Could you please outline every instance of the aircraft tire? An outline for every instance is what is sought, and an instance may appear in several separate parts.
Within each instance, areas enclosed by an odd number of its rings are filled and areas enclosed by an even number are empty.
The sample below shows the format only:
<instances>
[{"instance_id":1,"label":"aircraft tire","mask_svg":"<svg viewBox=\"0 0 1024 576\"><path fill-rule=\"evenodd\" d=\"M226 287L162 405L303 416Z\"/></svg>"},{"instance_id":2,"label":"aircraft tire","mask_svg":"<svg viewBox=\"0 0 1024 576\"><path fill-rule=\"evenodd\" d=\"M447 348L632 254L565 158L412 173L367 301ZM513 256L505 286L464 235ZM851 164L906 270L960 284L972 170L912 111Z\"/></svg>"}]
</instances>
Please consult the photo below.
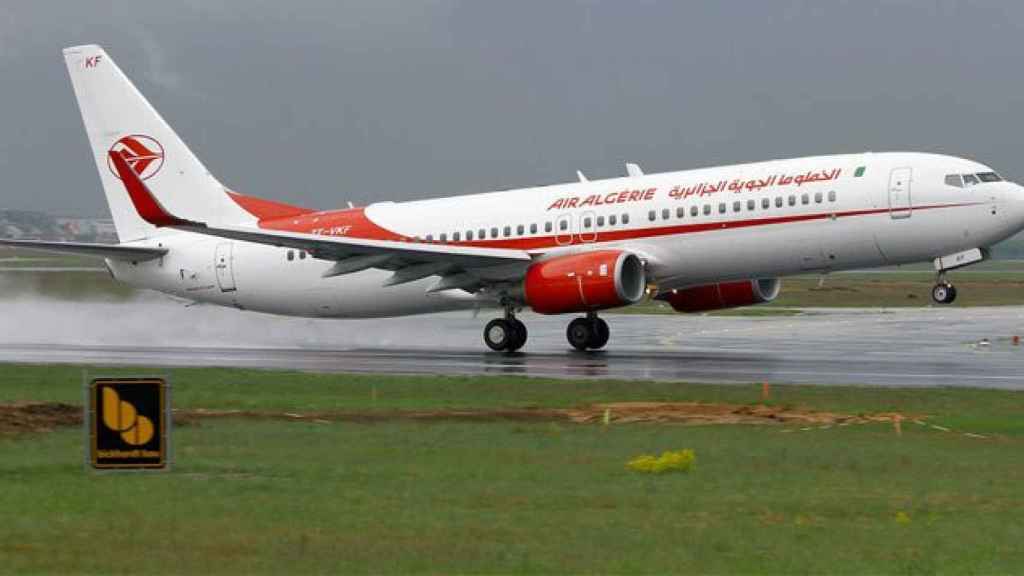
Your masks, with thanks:
<instances>
[{"instance_id":1,"label":"aircraft tire","mask_svg":"<svg viewBox=\"0 0 1024 576\"><path fill-rule=\"evenodd\" d=\"M586 351L593 339L594 329L591 322L586 318L581 317L575 319L569 323L566 334L568 342L576 349L580 351Z\"/></svg>"},{"instance_id":2,"label":"aircraft tire","mask_svg":"<svg viewBox=\"0 0 1024 576\"><path fill-rule=\"evenodd\" d=\"M502 318L497 318L492 320L485 326L483 334L485 344L491 349L495 351L504 351L508 349L511 343L515 342L516 329L509 321Z\"/></svg>"},{"instance_id":3,"label":"aircraft tire","mask_svg":"<svg viewBox=\"0 0 1024 576\"><path fill-rule=\"evenodd\" d=\"M513 318L509 320L509 322L513 329L514 336L506 349L509 352L514 352L522 348L526 343L528 335L528 331L526 325L518 319Z\"/></svg>"},{"instance_id":4,"label":"aircraft tire","mask_svg":"<svg viewBox=\"0 0 1024 576\"><path fill-rule=\"evenodd\" d=\"M610 337L610 329L606 321L600 318L596 318L593 320L591 340L588 343L588 348L593 349L599 349L604 347L607 343Z\"/></svg>"}]
</instances>

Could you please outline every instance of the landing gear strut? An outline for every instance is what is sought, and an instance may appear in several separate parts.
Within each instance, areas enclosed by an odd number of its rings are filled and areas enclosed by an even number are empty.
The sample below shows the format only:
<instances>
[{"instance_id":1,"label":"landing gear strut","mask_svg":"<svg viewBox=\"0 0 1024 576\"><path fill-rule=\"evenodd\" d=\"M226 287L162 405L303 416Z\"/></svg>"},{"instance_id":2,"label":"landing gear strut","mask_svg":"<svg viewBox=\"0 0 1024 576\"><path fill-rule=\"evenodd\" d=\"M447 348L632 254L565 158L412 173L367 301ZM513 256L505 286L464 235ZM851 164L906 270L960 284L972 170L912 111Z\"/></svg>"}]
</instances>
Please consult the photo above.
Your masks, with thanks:
<instances>
[{"instance_id":1,"label":"landing gear strut","mask_svg":"<svg viewBox=\"0 0 1024 576\"><path fill-rule=\"evenodd\" d=\"M505 318L497 318L490 321L485 327L483 337L488 347L495 351L514 352L520 349L526 342L528 334L526 325L514 317L514 306L509 303L505 303Z\"/></svg>"},{"instance_id":2,"label":"landing gear strut","mask_svg":"<svg viewBox=\"0 0 1024 576\"><path fill-rule=\"evenodd\" d=\"M940 272L938 276L936 285L932 288L932 297L935 302L939 304L949 304L955 301L957 295L957 291L953 284L946 280L944 272Z\"/></svg>"},{"instance_id":3,"label":"landing gear strut","mask_svg":"<svg viewBox=\"0 0 1024 576\"><path fill-rule=\"evenodd\" d=\"M567 339L572 346L578 350L583 351L590 349L600 349L606 345L610 336L610 330L606 322L597 316L595 312L590 312L586 317L573 319L567 327Z\"/></svg>"}]
</instances>

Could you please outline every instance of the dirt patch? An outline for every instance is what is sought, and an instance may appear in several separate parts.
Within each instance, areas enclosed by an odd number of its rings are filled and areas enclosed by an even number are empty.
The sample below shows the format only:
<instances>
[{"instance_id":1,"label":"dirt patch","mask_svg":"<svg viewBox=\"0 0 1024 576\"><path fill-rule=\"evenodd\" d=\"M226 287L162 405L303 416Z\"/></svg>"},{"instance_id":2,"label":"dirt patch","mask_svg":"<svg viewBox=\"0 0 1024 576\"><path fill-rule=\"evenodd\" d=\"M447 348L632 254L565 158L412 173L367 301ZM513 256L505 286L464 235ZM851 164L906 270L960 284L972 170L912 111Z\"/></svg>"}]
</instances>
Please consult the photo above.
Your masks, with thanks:
<instances>
[{"instance_id":1,"label":"dirt patch","mask_svg":"<svg viewBox=\"0 0 1024 576\"><path fill-rule=\"evenodd\" d=\"M627 402L621 403L596 404L586 408L566 410L570 421L581 423L603 422L606 412L611 423L642 423L729 424L780 424L785 423L811 425L878 422L889 422L898 417L905 419L909 416L892 413L864 415L853 415L829 412L821 412L798 408L766 405L750 405L673 402Z\"/></svg>"},{"instance_id":2,"label":"dirt patch","mask_svg":"<svg viewBox=\"0 0 1024 576\"><path fill-rule=\"evenodd\" d=\"M601 424L607 419L610 424L655 423L696 425L759 424L836 425L875 422L890 422L896 419L908 420L920 417L893 413L867 414L854 415L777 406L684 402L621 402L566 409L546 409L536 408L481 410L377 410L293 412L193 409L173 411L175 425L196 424L208 419L241 419L297 421L317 423L344 422L370 423L398 421L453 421L476 422L510 421L529 422L561 422L583 424ZM81 426L82 410L80 406L58 403L26 402L0 405L0 434L43 432L66 426Z\"/></svg>"},{"instance_id":3,"label":"dirt patch","mask_svg":"<svg viewBox=\"0 0 1024 576\"><path fill-rule=\"evenodd\" d=\"M40 402L22 402L10 404L0 404L0 434L12 434L49 431L57 427L82 425L82 407L62 403Z\"/></svg>"}]
</instances>

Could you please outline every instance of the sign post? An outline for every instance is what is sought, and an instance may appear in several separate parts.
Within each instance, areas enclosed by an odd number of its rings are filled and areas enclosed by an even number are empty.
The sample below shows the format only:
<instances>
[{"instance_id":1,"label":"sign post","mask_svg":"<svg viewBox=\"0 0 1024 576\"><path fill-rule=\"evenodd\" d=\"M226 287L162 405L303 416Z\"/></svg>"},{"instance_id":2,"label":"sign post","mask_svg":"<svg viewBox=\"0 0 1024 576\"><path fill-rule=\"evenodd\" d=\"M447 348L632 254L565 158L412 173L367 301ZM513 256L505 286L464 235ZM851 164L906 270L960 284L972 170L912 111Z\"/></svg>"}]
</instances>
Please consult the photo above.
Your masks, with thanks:
<instances>
[{"instance_id":1,"label":"sign post","mask_svg":"<svg viewBox=\"0 0 1024 576\"><path fill-rule=\"evenodd\" d=\"M119 377L115 378L94 378L88 383L85 421L88 433L87 451L90 465L95 469L136 469L167 470L170 466L170 439L171 425L170 387L165 379L154 377Z\"/></svg>"}]
</instances>

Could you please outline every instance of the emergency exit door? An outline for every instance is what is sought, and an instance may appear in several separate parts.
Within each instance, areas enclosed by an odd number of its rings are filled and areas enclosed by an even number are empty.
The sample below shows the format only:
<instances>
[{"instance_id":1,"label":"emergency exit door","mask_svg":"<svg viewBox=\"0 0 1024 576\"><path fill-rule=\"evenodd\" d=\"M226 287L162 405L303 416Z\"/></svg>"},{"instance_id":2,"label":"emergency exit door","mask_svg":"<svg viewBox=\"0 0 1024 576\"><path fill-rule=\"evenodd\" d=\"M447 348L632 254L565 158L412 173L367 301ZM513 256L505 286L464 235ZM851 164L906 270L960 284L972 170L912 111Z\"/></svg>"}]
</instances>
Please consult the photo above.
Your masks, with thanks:
<instances>
[{"instance_id":1,"label":"emergency exit door","mask_svg":"<svg viewBox=\"0 0 1024 576\"><path fill-rule=\"evenodd\" d=\"M912 169L908 167L904 168L896 168L892 170L889 183L889 203L891 218L896 219L907 218L911 216L911 195Z\"/></svg>"},{"instance_id":2,"label":"emergency exit door","mask_svg":"<svg viewBox=\"0 0 1024 576\"><path fill-rule=\"evenodd\" d=\"M215 251L215 262L216 274L219 286L222 292L232 292L236 290L235 280L233 273L233 242L225 242L217 245Z\"/></svg>"}]
</instances>

